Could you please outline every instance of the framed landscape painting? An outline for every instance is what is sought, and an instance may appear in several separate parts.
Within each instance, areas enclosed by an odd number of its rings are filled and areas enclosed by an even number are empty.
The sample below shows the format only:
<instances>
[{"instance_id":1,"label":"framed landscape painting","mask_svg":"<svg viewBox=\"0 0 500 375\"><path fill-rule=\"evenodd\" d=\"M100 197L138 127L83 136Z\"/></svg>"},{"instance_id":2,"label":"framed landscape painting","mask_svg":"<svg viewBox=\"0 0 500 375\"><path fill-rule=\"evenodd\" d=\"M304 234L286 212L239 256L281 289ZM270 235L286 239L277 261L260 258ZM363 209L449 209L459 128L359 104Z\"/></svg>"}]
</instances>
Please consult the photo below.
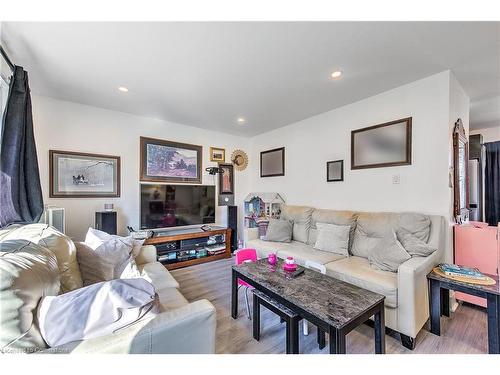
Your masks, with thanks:
<instances>
[{"instance_id":1,"label":"framed landscape painting","mask_svg":"<svg viewBox=\"0 0 500 375\"><path fill-rule=\"evenodd\" d=\"M351 169L377 168L382 167L398 166L411 164L412 138L412 118L411 117L355 130L351 132Z\"/></svg>"},{"instance_id":2,"label":"framed landscape painting","mask_svg":"<svg viewBox=\"0 0 500 375\"><path fill-rule=\"evenodd\" d=\"M49 150L49 171L50 189L49 193L50 197L64 198L65 197L81 198L94 197L120 197L120 156L115 156L65 151Z\"/></svg>"},{"instance_id":3,"label":"framed landscape painting","mask_svg":"<svg viewBox=\"0 0 500 375\"><path fill-rule=\"evenodd\" d=\"M140 180L151 182L172 182L193 183L200 184L202 180L201 170L202 166L202 146L157 139L142 137L140 139Z\"/></svg>"}]
</instances>

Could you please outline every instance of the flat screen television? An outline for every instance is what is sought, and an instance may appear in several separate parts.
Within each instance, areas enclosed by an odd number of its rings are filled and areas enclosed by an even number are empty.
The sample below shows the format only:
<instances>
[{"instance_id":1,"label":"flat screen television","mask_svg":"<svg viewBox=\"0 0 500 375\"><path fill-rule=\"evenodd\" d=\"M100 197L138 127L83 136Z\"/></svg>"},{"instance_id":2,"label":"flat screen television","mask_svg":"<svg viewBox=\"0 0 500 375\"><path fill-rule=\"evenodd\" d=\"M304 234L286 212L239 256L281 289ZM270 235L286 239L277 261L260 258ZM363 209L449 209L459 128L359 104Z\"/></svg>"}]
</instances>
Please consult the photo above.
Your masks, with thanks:
<instances>
[{"instance_id":1,"label":"flat screen television","mask_svg":"<svg viewBox=\"0 0 500 375\"><path fill-rule=\"evenodd\" d=\"M197 185L159 185L141 184L141 196L140 225L141 229L152 229L194 225L215 223L215 186Z\"/></svg>"}]
</instances>

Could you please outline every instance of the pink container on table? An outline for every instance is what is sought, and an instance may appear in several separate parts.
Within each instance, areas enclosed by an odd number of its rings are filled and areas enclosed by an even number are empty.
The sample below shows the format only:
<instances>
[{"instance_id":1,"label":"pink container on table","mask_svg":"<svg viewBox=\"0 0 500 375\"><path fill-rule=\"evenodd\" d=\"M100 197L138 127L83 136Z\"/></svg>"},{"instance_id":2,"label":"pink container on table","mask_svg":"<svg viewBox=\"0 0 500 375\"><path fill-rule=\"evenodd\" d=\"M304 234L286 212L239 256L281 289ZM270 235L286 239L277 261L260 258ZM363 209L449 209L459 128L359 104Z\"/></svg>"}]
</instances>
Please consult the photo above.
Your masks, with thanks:
<instances>
[{"instance_id":1,"label":"pink container on table","mask_svg":"<svg viewBox=\"0 0 500 375\"><path fill-rule=\"evenodd\" d=\"M283 268L286 271L292 272L296 271L297 267L297 265L295 262L294 258L290 256L286 258L284 263Z\"/></svg>"},{"instance_id":2,"label":"pink container on table","mask_svg":"<svg viewBox=\"0 0 500 375\"><path fill-rule=\"evenodd\" d=\"M275 265L277 262L277 258L276 253L272 253L268 254L268 263L271 265Z\"/></svg>"}]
</instances>

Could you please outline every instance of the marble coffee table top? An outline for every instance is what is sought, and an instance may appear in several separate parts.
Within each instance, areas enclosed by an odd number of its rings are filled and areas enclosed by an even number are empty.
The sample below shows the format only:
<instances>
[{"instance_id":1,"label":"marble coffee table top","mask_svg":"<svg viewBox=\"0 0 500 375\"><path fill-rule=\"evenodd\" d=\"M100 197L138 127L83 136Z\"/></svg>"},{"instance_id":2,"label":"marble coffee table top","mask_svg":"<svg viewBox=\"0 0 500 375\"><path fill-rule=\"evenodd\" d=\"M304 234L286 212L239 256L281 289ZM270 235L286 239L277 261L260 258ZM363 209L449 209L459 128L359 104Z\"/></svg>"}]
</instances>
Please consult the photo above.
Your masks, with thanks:
<instances>
[{"instance_id":1,"label":"marble coffee table top","mask_svg":"<svg viewBox=\"0 0 500 375\"><path fill-rule=\"evenodd\" d=\"M279 260L275 266L270 266L265 258L256 262L244 263L233 267L237 272L253 281L257 284L313 315L328 324L336 328L341 328L384 300L384 296L322 274L312 270L307 269L300 275L295 278L288 278L282 267L283 261Z\"/></svg>"}]
</instances>

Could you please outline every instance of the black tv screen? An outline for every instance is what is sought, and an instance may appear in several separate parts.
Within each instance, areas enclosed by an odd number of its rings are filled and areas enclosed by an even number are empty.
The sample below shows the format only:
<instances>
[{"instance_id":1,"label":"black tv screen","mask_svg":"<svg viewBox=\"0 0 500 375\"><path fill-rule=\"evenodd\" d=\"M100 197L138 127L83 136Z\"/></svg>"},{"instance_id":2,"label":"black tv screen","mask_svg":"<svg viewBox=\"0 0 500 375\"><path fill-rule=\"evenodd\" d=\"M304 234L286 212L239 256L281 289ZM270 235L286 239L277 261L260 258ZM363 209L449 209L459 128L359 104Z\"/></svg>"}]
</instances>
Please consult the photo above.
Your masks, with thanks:
<instances>
[{"instance_id":1,"label":"black tv screen","mask_svg":"<svg viewBox=\"0 0 500 375\"><path fill-rule=\"evenodd\" d=\"M140 223L141 229L151 229L215 223L215 187L202 185L157 185L141 184L141 218Z\"/></svg>"}]
</instances>

